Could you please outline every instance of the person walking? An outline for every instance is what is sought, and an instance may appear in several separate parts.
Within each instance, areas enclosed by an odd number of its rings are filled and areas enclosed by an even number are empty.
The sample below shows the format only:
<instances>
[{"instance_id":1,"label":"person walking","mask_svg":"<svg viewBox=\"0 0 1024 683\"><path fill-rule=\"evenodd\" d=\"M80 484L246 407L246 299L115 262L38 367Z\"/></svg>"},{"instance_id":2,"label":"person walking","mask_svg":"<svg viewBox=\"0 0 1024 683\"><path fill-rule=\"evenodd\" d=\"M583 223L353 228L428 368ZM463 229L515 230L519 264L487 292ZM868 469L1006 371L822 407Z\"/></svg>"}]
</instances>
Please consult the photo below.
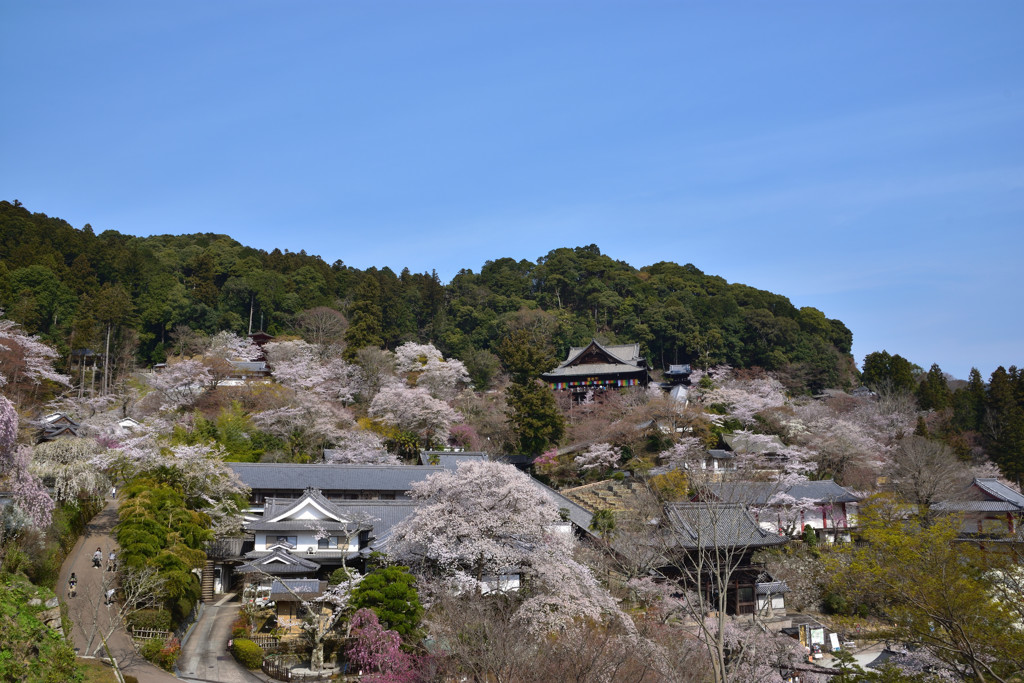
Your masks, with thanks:
<instances>
[{"instance_id":1,"label":"person walking","mask_svg":"<svg viewBox=\"0 0 1024 683\"><path fill-rule=\"evenodd\" d=\"M102 551L99 546L93 554L92 559L94 568L100 568L101 566L103 555Z\"/></svg>"},{"instance_id":2,"label":"person walking","mask_svg":"<svg viewBox=\"0 0 1024 683\"><path fill-rule=\"evenodd\" d=\"M109 554L108 558L107 571L116 571L116 557L115 550L112 549Z\"/></svg>"},{"instance_id":3,"label":"person walking","mask_svg":"<svg viewBox=\"0 0 1024 683\"><path fill-rule=\"evenodd\" d=\"M114 596L117 589L111 588L106 591L105 596L106 596L105 605L109 605L113 604L114 600Z\"/></svg>"},{"instance_id":4,"label":"person walking","mask_svg":"<svg viewBox=\"0 0 1024 683\"><path fill-rule=\"evenodd\" d=\"M68 597L72 598L76 597L77 591L77 579L76 575L73 571L68 580Z\"/></svg>"}]
</instances>

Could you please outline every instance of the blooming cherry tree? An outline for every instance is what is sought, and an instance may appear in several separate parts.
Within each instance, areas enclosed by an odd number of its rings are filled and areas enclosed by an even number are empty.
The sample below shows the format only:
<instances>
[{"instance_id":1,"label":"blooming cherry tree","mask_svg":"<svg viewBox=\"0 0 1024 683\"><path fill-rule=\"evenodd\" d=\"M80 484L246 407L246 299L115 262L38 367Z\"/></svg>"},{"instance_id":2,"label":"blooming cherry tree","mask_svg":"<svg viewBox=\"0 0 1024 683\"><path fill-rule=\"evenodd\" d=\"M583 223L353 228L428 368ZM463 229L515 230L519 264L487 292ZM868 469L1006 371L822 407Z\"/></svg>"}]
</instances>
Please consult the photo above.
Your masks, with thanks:
<instances>
[{"instance_id":1,"label":"blooming cherry tree","mask_svg":"<svg viewBox=\"0 0 1024 683\"><path fill-rule=\"evenodd\" d=\"M269 342L264 349L273 368L274 376L278 382L293 389L310 391L322 398L337 401L346 404L352 401L361 383L361 372L359 367L348 363L339 357L325 357L315 346L303 341Z\"/></svg>"},{"instance_id":2,"label":"blooming cherry tree","mask_svg":"<svg viewBox=\"0 0 1024 683\"><path fill-rule=\"evenodd\" d=\"M394 465L400 465L401 461L395 455L388 452L379 436L370 431L362 429L352 429L344 432L335 442L335 448L324 450L324 461L329 464Z\"/></svg>"},{"instance_id":3,"label":"blooming cherry tree","mask_svg":"<svg viewBox=\"0 0 1024 683\"><path fill-rule=\"evenodd\" d=\"M147 381L150 386L161 398L161 407L168 410L175 410L193 405L202 393L205 386L213 382L213 375L210 370L200 359L186 359L168 363L163 370L147 375Z\"/></svg>"},{"instance_id":4,"label":"blooming cherry tree","mask_svg":"<svg viewBox=\"0 0 1024 683\"><path fill-rule=\"evenodd\" d=\"M456 472L440 472L414 485L410 495L421 503L416 512L393 529L390 552L398 559L439 580L458 592L483 594L508 588L502 578L515 572L523 576L527 587L514 620L532 633L545 633L577 618L599 619L610 615L619 616L617 608L586 567L573 559L574 537L561 520L555 504L528 477L509 465L485 461L462 463Z\"/></svg>"},{"instance_id":5,"label":"blooming cherry tree","mask_svg":"<svg viewBox=\"0 0 1024 683\"><path fill-rule=\"evenodd\" d=\"M613 446L607 443L599 443L591 446L582 454L574 458L574 462L580 470L584 471L596 469L611 469L617 465L621 457L621 449Z\"/></svg>"},{"instance_id":6,"label":"blooming cherry tree","mask_svg":"<svg viewBox=\"0 0 1024 683\"><path fill-rule=\"evenodd\" d=\"M378 392L370 406L369 415L401 429L419 435L426 447L435 442L443 442L447 440L451 424L459 419L459 414L445 402L431 396L427 390L419 387L410 388L399 385L385 386Z\"/></svg>"}]
</instances>

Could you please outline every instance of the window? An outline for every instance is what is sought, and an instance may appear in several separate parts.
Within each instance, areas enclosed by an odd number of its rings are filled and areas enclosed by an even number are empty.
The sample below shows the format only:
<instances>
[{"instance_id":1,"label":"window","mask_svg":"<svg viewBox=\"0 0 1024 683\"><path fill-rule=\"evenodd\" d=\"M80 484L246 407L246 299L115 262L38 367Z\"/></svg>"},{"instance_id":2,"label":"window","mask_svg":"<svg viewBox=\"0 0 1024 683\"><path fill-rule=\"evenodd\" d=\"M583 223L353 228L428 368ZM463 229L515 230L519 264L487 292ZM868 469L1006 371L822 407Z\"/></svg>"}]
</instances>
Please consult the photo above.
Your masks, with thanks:
<instances>
[{"instance_id":1,"label":"window","mask_svg":"<svg viewBox=\"0 0 1024 683\"><path fill-rule=\"evenodd\" d=\"M266 541L268 546L275 545L283 545L290 548L295 548L297 545L297 536L285 536L281 535L273 536L268 535Z\"/></svg>"},{"instance_id":2,"label":"window","mask_svg":"<svg viewBox=\"0 0 1024 683\"><path fill-rule=\"evenodd\" d=\"M339 537L335 536L318 539L318 549L337 549L339 542Z\"/></svg>"}]
</instances>

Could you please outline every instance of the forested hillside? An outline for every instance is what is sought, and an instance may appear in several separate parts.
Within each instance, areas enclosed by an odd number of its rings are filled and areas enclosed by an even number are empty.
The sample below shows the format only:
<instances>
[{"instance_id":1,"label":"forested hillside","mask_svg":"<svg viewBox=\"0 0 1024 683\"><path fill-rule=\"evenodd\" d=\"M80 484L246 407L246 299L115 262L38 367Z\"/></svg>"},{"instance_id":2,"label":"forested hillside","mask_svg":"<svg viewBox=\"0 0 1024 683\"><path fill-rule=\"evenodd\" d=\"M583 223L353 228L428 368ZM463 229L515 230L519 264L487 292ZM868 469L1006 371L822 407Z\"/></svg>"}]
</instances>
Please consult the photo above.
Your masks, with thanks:
<instances>
[{"instance_id":1,"label":"forested hillside","mask_svg":"<svg viewBox=\"0 0 1024 683\"><path fill-rule=\"evenodd\" d=\"M464 359L472 371L474 354L490 350L509 328L528 328L536 342L547 345L556 357L595 336L610 342L638 341L655 369L684 361L702 367L725 363L739 368L757 366L774 371L790 389L800 392L848 385L855 372L850 354L852 335L844 324L811 307L797 309L786 297L707 275L694 266L662 262L638 269L601 253L596 245L557 249L533 262L500 257L485 263L478 273L465 268L447 285L433 274L395 273L388 268L362 271L309 254L252 249L225 235L201 234L139 238L109 230L96 235L89 225L80 230L59 219L4 201L0 202L0 303L9 318L56 346L65 359L71 349L90 348L109 353L112 371L164 361L188 329L209 334L228 329L242 334L262 327L274 335L293 331L302 311L330 306L348 317L346 340L352 351L371 344L393 349L404 341L432 342L447 355Z\"/></svg>"}]
</instances>

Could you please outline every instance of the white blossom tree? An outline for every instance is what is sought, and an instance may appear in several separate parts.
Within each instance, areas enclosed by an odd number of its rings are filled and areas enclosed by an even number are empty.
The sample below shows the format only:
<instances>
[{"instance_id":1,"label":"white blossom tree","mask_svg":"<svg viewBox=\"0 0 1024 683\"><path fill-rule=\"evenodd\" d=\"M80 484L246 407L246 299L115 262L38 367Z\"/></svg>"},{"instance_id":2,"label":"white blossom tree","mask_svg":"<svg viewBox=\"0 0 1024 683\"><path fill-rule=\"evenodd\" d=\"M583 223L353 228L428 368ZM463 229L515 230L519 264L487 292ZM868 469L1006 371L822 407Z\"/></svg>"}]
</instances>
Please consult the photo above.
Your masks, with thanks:
<instances>
[{"instance_id":1,"label":"white blossom tree","mask_svg":"<svg viewBox=\"0 0 1024 683\"><path fill-rule=\"evenodd\" d=\"M381 438L373 432L362 429L352 429L344 432L342 436L336 440L334 449L327 449L324 453L324 459L327 464L401 465L399 458L387 451Z\"/></svg>"},{"instance_id":2,"label":"white blossom tree","mask_svg":"<svg viewBox=\"0 0 1024 683\"><path fill-rule=\"evenodd\" d=\"M94 439L84 438L63 438L39 444L34 448L31 469L34 474L50 484L55 500L62 503L72 503L83 497L101 498L110 486L110 481L104 473L95 466L95 458L103 449Z\"/></svg>"},{"instance_id":3,"label":"white blossom tree","mask_svg":"<svg viewBox=\"0 0 1024 683\"><path fill-rule=\"evenodd\" d=\"M572 533L566 529L553 502L523 474L510 465L486 461L461 464L456 472L441 472L413 485L412 497L422 503L415 513L394 528L389 553L429 577L435 577L455 592L485 594L500 592L509 586L502 577L519 573L525 587L514 620L532 633L545 633L577 618L599 619L622 616L614 602L594 578L589 569L574 559Z\"/></svg>"},{"instance_id":4,"label":"white blossom tree","mask_svg":"<svg viewBox=\"0 0 1024 683\"><path fill-rule=\"evenodd\" d=\"M402 430L416 434L427 448L434 442L445 442L448 438L450 426L459 419L459 413L445 402L431 396L427 390L419 387L411 388L399 385L383 387L377 394L370 406L369 415Z\"/></svg>"},{"instance_id":5,"label":"white blossom tree","mask_svg":"<svg viewBox=\"0 0 1024 683\"><path fill-rule=\"evenodd\" d=\"M444 359L440 351L432 345L408 342L395 349L396 371L408 375L409 385L426 388L434 398L449 401L453 399L471 383L468 372L461 361L454 359Z\"/></svg>"},{"instance_id":6,"label":"white blossom tree","mask_svg":"<svg viewBox=\"0 0 1024 683\"><path fill-rule=\"evenodd\" d=\"M162 408L171 411L192 406L196 402L206 386L213 382L213 375L208 367L199 359L185 359L169 363L162 370L146 375L148 385L160 396Z\"/></svg>"},{"instance_id":7,"label":"white blossom tree","mask_svg":"<svg viewBox=\"0 0 1024 683\"><path fill-rule=\"evenodd\" d=\"M352 401L361 384L361 372L358 366L347 363L339 356L328 356L320 352L315 346L303 341L272 342L265 345L264 349L273 368L275 380L292 389L309 391L322 398L347 404Z\"/></svg>"},{"instance_id":8,"label":"white blossom tree","mask_svg":"<svg viewBox=\"0 0 1024 683\"><path fill-rule=\"evenodd\" d=\"M597 469L603 470L614 468L618 463L621 457L621 449L613 446L607 443L599 443L591 446L582 454L574 458L574 462L580 471L585 471Z\"/></svg>"}]
</instances>

